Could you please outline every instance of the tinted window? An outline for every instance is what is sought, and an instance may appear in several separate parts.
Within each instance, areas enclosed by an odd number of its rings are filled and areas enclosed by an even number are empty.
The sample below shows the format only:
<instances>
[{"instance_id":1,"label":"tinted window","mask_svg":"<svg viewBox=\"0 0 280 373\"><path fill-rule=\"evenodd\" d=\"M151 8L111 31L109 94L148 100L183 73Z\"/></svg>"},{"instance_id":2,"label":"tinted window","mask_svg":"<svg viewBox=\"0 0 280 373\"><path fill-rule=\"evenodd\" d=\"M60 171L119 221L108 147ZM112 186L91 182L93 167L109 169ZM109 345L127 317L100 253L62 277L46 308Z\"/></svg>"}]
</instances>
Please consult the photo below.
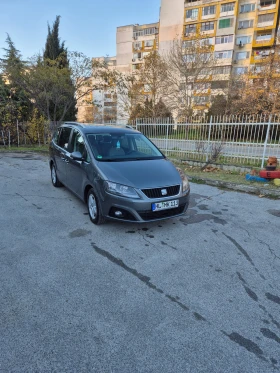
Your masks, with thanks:
<instances>
[{"instance_id":1,"label":"tinted window","mask_svg":"<svg viewBox=\"0 0 280 373\"><path fill-rule=\"evenodd\" d=\"M71 128L66 127L62 127L61 130L58 140L58 145L63 148L66 149L68 149L70 135L71 133Z\"/></svg>"}]
</instances>

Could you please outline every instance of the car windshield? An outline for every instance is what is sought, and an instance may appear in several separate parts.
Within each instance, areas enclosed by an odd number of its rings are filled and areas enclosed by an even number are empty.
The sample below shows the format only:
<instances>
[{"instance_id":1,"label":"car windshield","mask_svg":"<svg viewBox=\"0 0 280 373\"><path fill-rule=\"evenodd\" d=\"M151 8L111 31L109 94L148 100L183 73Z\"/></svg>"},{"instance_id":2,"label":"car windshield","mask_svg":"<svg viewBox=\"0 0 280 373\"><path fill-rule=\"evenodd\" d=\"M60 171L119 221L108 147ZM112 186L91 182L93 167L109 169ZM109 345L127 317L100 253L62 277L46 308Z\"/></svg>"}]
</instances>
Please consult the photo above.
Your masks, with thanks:
<instances>
[{"instance_id":1,"label":"car windshield","mask_svg":"<svg viewBox=\"0 0 280 373\"><path fill-rule=\"evenodd\" d=\"M161 159L165 157L150 140L140 133L119 133L113 132L111 133L97 133L87 134L87 138L94 156L96 160L107 162L115 162L139 160L148 160Z\"/></svg>"}]
</instances>

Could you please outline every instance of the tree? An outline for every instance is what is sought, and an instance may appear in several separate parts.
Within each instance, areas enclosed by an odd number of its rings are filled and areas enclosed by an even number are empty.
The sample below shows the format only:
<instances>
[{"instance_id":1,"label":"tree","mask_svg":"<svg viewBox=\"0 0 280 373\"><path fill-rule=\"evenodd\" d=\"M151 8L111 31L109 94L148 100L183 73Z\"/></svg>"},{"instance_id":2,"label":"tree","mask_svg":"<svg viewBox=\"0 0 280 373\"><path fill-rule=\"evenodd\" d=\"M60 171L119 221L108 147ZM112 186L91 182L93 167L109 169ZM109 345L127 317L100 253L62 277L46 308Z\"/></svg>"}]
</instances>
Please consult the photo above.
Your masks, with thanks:
<instances>
[{"instance_id":1,"label":"tree","mask_svg":"<svg viewBox=\"0 0 280 373\"><path fill-rule=\"evenodd\" d=\"M224 95L226 94L219 94L212 97L211 106L208 112L208 116L218 116L225 115L227 110L227 97Z\"/></svg>"},{"instance_id":2,"label":"tree","mask_svg":"<svg viewBox=\"0 0 280 373\"><path fill-rule=\"evenodd\" d=\"M139 67L130 74L118 74L116 78L116 82L118 94L118 102L121 109L131 119L139 118L141 114L144 117L159 117L170 113L166 106L166 98L168 93L167 80L167 66L157 51L154 51L144 58L144 62L138 65Z\"/></svg>"},{"instance_id":3,"label":"tree","mask_svg":"<svg viewBox=\"0 0 280 373\"><path fill-rule=\"evenodd\" d=\"M197 34L189 37L189 40L174 40L170 50L165 54L164 58L168 71L167 77L168 93L168 105L177 118L193 115L193 101L204 95L207 97L210 86L210 78L216 65L213 49L205 35Z\"/></svg>"},{"instance_id":4,"label":"tree","mask_svg":"<svg viewBox=\"0 0 280 373\"><path fill-rule=\"evenodd\" d=\"M44 55L43 56L45 60L55 60L63 54L67 55L67 51L65 48L65 42L60 42L59 34L59 30L60 16L56 16L56 20L54 21L52 30L48 24L48 33L46 42L45 47ZM67 57L66 60L60 60L60 61L65 67L67 64Z\"/></svg>"},{"instance_id":5,"label":"tree","mask_svg":"<svg viewBox=\"0 0 280 373\"><path fill-rule=\"evenodd\" d=\"M7 34L6 44L7 42L7 48L3 48L5 52L4 58L0 58L1 78L1 102L0 107L1 117L0 121L3 133L5 129L8 130L11 135L12 140L17 137L18 127L17 123L20 121L26 121L32 111L32 104L29 100L25 90L18 84L17 78L26 68L26 63L21 58L20 52L16 48L10 36Z\"/></svg>"},{"instance_id":6,"label":"tree","mask_svg":"<svg viewBox=\"0 0 280 373\"><path fill-rule=\"evenodd\" d=\"M269 55L265 55L259 59L259 63L252 66L248 72L238 75L233 76L230 83L229 96L229 101L228 110L232 113L243 115L262 115L279 114L280 110L280 59L279 48L275 48L275 50L269 52Z\"/></svg>"},{"instance_id":7,"label":"tree","mask_svg":"<svg viewBox=\"0 0 280 373\"><path fill-rule=\"evenodd\" d=\"M67 69L63 72L65 73L69 67L68 52L65 46L65 41L61 42L59 36L59 32L60 16L56 16L56 18L51 29L48 24L48 33L44 52L43 56L43 60L46 65L52 67L55 65L50 61L56 61L57 66L62 69ZM50 109L54 110L61 113L58 115L64 115L64 120L75 120L77 110L76 107L76 101L74 100L72 105L64 113L64 107L51 107ZM71 78L71 73L69 69L69 86L73 85ZM73 86L72 89L69 89L69 94L73 95Z\"/></svg>"}]
</instances>

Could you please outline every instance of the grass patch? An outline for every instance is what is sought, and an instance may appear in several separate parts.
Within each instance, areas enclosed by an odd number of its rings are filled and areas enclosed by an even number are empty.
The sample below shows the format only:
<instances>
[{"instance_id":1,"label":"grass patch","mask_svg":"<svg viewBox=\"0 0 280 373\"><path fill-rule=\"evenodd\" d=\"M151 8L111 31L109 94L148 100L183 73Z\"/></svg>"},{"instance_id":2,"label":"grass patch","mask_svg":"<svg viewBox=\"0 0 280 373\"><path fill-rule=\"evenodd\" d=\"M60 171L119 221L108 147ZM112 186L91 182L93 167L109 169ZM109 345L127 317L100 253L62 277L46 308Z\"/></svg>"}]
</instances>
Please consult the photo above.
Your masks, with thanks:
<instances>
[{"instance_id":1,"label":"grass patch","mask_svg":"<svg viewBox=\"0 0 280 373\"><path fill-rule=\"evenodd\" d=\"M49 148L49 145L43 145L41 146L37 145L31 146L33 145L29 145L25 146L10 146L12 147L4 146L0 146L0 152L35 152L44 153L48 152Z\"/></svg>"},{"instance_id":2,"label":"grass patch","mask_svg":"<svg viewBox=\"0 0 280 373\"><path fill-rule=\"evenodd\" d=\"M280 191L280 188L273 184L273 180L271 181L268 180L267 183L248 181L245 178L246 173L242 173L235 171L228 171L222 170L217 168L210 172L203 171L198 167L182 165L183 164L176 164L176 166L181 168L187 176L191 177L193 182L198 183L204 183L203 179L213 180L218 181L222 183L223 182L233 183L241 185L253 186L259 188L271 189L273 195L273 190L277 190Z\"/></svg>"}]
</instances>

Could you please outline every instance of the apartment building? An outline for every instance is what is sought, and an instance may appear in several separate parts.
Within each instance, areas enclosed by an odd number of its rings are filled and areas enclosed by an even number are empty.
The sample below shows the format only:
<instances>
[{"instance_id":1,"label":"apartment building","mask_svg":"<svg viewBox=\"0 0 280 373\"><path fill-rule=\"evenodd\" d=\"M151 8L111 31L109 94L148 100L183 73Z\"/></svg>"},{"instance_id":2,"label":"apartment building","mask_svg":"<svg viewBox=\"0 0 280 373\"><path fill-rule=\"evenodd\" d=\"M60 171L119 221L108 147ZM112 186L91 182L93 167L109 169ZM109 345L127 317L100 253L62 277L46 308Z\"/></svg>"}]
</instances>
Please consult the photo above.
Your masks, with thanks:
<instances>
[{"instance_id":1,"label":"apartment building","mask_svg":"<svg viewBox=\"0 0 280 373\"><path fill-rule=\"evenodd\" d=\"M167 52L175 39L182 39L186 42L197 35L203 38L205 44L210 45L213 51L216 63L210 76L204 81L194 82L192 98L194 109L203 112L210 106L211 96L221 93L227 86L231 73L241 74L249 70L257 72L262 70L262 66L268 56L280 47L279 37L277 40L277 30L279 30L279 0L161 0L160 17L159 21L151 24L122 26L117 28L116 37L116 57L111 58L116 69L125 73L136 73L143 62L143 58L154 50L158 50L162 54ZM107 98L100 93L94 91L93 96L97 98L101 107L105 108L103 100ZM124 116L119 108L116 115L117 122Z\"/></svg>"},{"instance_id":2,"label":"apartment building","mask_svg":"<svg viewBox=\"0 0 280 373\"><path fill-rule=\"evenodd\" d=\"M278 42L276 38L279 21L279 0L239 0L234 1L216 0L184 0L184 16L183 39L187 40L191 38L196 34L205 36L208 45L212 45L216 62L216 66L213 70L211 78L204 84L204 88L208 88L207 93L203 95L198 93L196 98L196 91L194 86L194 108L205 110L209 105L210 96L220 93L226 86L231 73L241 74L249 70L260 71L266 57L275 52ZM168 3L168 0L162 1Z\"/></svg>"}]
</instances>

